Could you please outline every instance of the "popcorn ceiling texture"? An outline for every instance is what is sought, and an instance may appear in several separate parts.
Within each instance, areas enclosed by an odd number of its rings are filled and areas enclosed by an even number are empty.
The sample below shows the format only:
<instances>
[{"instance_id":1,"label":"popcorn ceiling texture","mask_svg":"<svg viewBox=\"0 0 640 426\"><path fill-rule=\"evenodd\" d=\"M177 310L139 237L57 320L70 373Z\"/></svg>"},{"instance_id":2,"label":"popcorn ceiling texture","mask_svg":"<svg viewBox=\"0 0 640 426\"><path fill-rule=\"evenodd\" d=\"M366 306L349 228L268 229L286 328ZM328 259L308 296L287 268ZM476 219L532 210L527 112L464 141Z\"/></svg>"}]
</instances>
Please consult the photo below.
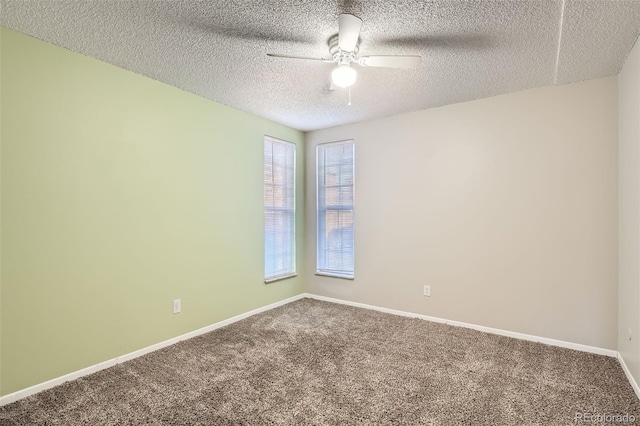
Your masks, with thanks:
<instances>
[{"instance_id":1,"label":"popcorn ceiling texture","mask_svg":"<svg viewBox=\"0 0 640 426\"><path fill-rule=\"evenodd\" d=\"M561 84L617 74L621 69L637 37L640 26L640 1L597 1L569 0L566 5L557 82Z\"/></svg>"},{"instance_id":2,"label":"popcorn ceiling texture","mask_svg":"<svg viewBox=\"0 0 640 426\"><path fill-rule=\"evenodd\" d=\"M138 1L0 0L2 25L210 99L303 130L313 130L548 85L569 83L618 73L640 32L640 0L536 0L448 1L322 0ZM339 13L352 13L364 20L359 55L421 55L424 61L416 70L369 68L358 68L358 80L352 89L353 106L347 106L347 89L329 90L329 76L334 64L267 57L267 53L328 57L327 40L337 32Z\"/></svg>"}]
</instances>

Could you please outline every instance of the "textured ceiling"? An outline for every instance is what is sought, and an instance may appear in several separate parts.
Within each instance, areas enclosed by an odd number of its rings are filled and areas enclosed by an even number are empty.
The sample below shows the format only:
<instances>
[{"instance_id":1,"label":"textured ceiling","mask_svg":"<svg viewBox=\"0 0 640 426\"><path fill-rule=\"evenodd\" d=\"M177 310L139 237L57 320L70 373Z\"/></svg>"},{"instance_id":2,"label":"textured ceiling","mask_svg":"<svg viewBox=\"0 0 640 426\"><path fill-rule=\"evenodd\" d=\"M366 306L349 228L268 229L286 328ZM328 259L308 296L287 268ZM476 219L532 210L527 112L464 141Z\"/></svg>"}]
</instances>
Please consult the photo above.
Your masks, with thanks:
<instances>
[{"instance_id":1,"label":"textured ceiling","mask_svg":"<svg viewBox=\"0 0 640 426\"><path fill-rule=\"evenodd\" d=\"M243 0L209 1L177 0L168 1L84 0L0 0L0 25L5 26L216 101L303 130L312 130L548 85L567 83L617 74L640 32L640 0L436 0L432 1L344 0ZM339 13L351 13L363 19L359 55L421 55L423 64L417 69L358 68L358 80L352 88L352 106L347 106L348 89L330 90L329 75L335 64L267 57L267 53L328 57L327 40L337 32Z\"/></svg>"}]
</instances>

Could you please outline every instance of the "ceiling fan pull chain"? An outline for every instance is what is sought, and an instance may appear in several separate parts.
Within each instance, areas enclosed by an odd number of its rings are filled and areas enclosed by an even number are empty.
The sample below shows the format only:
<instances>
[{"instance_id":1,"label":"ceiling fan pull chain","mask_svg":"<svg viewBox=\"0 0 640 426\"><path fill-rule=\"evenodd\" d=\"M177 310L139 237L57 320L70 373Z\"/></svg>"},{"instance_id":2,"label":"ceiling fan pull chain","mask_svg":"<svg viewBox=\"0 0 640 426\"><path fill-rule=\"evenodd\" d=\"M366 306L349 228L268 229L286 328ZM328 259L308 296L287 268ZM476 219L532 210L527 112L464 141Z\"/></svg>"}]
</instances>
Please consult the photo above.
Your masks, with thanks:
<instances>
[{"instance_id":1,"label":"ceiling fan pull chain","mask_svg":"<svg viewBox=\"0 0 640 426\"><path fill-rule=\"evenodd\" d=\"M351 98L351 87L349 87L348 90L348 106L351 106L352 105Z\"/></svg>"}]
</instances>

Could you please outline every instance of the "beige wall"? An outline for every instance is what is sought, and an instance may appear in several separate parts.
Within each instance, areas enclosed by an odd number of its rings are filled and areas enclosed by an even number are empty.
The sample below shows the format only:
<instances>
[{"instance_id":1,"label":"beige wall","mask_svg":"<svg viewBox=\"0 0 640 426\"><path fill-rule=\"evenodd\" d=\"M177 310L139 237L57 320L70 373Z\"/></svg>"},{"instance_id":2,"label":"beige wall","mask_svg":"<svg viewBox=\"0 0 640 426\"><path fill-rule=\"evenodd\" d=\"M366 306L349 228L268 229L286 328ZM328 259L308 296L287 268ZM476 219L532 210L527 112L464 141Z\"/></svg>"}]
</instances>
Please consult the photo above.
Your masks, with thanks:
<instances>
[{"instance_id":1,"label":"beige wall","mask_svg":"<svg viewBox=\"0 0 640 426\"><path fill-rule=\"evenodd\" d=\"M307 268L306 285L310 293L615 350L617 319L617 77L611 77L569 85L539 89L308 133L307 138ZM356 278L352 281L315 276L315 144L349 138L356 140ZM432 285L432 298L422 297L423 284Z\"/></svg>"},{"instance_id":2,"label":"beige wall","mask_svg":"<svg viewBox=\"0 0 640 426\"><path fill-rule=\"evenodd\" d=\"M640 118L640 43L637 42L619 76L619 220L619 311L618 350L636 381L640 383ZM629 329L632 333L630 341Z\"/></svg>"}]
</instances>

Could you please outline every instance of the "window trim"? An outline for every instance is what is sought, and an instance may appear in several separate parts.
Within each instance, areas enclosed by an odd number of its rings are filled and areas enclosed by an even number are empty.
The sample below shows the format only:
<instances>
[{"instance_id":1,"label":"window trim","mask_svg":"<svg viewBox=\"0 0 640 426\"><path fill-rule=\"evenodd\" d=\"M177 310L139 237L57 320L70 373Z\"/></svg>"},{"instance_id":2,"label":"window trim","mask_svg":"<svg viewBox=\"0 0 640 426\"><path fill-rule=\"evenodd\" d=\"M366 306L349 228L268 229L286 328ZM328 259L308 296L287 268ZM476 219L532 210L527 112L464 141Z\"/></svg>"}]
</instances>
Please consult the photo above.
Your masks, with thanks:
<instances>
[{"instance_id":1,"label":"window trim","mask_svg":"<svg viewBox=\"0 0 640 426\"><path fill-rule=\"evenodd\" d=\"M355 278L355 272L354 270L354 274L347 275L343 274L336 273L322 272L318 271L314 273L314 275L319 276L348 280L353 281ZM354 268L355 269L355 265Z\"/></svg>"},{"instance_id":2,"label":"window trim","mask_svg":"<svg viewBox=\"0 0 640 426\"><path fill-rule=\"evenodd\" d=\"M343 140L319 143L316 146L315 170L316 186L316 242L315 246L316 250L316 256L315 275L348 280L355 280L356 261L355 256L355 229L356 215L355 211L356 185L355 181L356 171L355 144L355 139L345 139ZM320 147L334 145L346 144L351 142L353 149L353 164L352 169L353 173L352 196L352 200L351 209L353 217L353 271L349 273L327 269L320 269L318 259L319 259L320 231L320 222L319 218L320 210L320 196L319 185L320 181L319 168L319 157L318 152Z\"/></svg>"},{"instance_id":3,"label":"window trim","mask_svg":"<svg viewBox=\"0 0 640 426\"><path fill-rule=\"evenodd\" d=\"M269 284L274 282L291 278L298 276L297 272L292 272L294 273L285 274L276 276L269 278L265 278L264 281L265 284Z\"/></svg>"},{"instance_id":4,"label":"window trim","mask_svg":"<svg viewBox=\"0 0 640 426\"><path fill-rule=\"evenodd\" d=\"M293 269L284 273L268 277L266 275L266 238L265 233L266 229L266 225L264 213L268 210L263 201L263 280L266 285L278 281L283 280L297 276L297 246L296 242L297 236L297 192L297 144L268 135L264 135L263 142L263 198L264 196L264 143L269 140L273 143L277 143L289 145L293 148L293 185L292 189L293 193L293 203L291 211L293 219L292 228L293 229L291 253L292 257L292 265ZM274 208L273 210L278 210Z\"/></svg>"}]
</instances>

